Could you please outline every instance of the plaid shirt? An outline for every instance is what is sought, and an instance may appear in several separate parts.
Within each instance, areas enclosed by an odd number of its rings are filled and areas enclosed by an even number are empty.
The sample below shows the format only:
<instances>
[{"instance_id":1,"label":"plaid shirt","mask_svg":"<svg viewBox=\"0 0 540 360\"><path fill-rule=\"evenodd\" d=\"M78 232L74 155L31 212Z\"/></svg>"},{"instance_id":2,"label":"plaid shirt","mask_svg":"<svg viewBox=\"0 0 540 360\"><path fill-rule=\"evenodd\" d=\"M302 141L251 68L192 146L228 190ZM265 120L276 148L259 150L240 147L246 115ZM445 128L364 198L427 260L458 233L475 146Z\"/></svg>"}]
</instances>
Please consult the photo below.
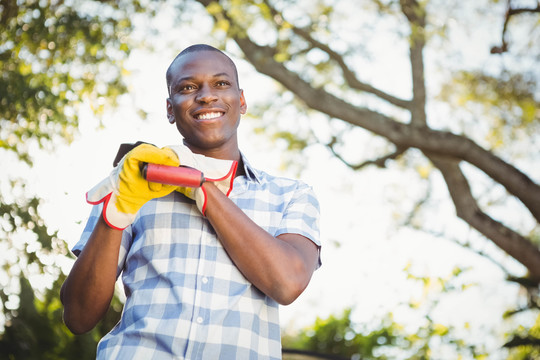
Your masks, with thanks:
<instances>
[{"instance_id":1,"label":"plaid shirt","mask_svg":"<svg viewBox=\"0 0 540 360\"><path fill-rule=\"evenodd\" d=\"M167 196L149 201L142 207L132 225L124 230L118 265L118 276L121 272L126 298L121 321L99 342L97 359L281 359L281 346L278 304L260 291L243 276L230 259L206 218L202 217L194 202L177 191ZM276 177L252 168L244 158L246 176L237 177L229 197L256 223L274 236L286 233L300 234L310 239L319 246L319 206L311 188L299 181ZM83 249L101 213L101 205L96 205L93 209L80 241L72 248L76 256Z\"/></svg>"}]
</instances>

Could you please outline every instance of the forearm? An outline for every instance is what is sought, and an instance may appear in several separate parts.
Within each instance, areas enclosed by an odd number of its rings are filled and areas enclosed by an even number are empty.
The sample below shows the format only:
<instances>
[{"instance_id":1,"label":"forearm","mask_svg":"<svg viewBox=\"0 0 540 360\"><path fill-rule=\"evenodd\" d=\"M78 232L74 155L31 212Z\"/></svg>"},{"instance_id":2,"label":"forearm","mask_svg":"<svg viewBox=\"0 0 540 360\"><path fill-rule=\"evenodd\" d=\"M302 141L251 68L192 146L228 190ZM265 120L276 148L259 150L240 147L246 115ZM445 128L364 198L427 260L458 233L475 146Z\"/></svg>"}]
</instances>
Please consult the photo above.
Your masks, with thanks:
<instances>
[{"instance_id":1,"label":"forearm","mask_svg":"<svg viewBox=\"0 0 540 360\"><path fill-rule=\"evenodd\" d=\"M107 311L114 292L116 277L119 250L122 236L122 231L111 228L100 218L84 249L80 254L62 287L61 294L61 299L64 306L64 320L69 329L76 334L84 333L92 329L101 319Z\"/></svg>"},{"instance_id":2,"label":"forearm","mask_svg":"<svg viewBox=\"0 0 540 360\"><path fill-rule=\"evenodd\" d=\"M281 304L288 304L295 300L306 287L316 266L318 258L318 249L311 241L299 235L285 234L277 238L271 235L255 223L229 199L211 184L205 184L208 201L206 215L216 232L222 244L233 261L246 278L260 290Z\"/></svg>"}]
</instances>

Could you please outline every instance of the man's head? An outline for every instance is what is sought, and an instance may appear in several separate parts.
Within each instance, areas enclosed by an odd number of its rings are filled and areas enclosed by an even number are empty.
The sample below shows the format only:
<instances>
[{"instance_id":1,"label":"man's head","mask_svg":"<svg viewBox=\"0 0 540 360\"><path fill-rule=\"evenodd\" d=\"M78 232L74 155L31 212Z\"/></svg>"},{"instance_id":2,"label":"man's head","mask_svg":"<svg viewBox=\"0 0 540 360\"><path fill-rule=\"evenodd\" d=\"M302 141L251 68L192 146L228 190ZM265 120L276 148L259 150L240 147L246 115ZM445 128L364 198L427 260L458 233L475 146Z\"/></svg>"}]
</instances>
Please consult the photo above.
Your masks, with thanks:
<instances>
[{"instance_id":1,"label":"man's head","mask_svg":"<svg viewBox=\"0 0 540 360\"><path fill-rule=\"evenodd\" d=\"M188 47L181 51L171 63L168 68L166 72L166 81L169 97L171 93L170 88L170 77L176 63L180 58L187 54L195 52L204 51L213 51L222 54L229 61L232 66L234 70L235 79L237 87L240 89L239 82L238 72L235 64L225 53L218 49L209 45L205 44L196 44Z\"/></svg>"},{"instance_id":2,"label":"man's head","mask_svg":"<svg viewBox=\"0 0 540 360\"><path fill-rule=\"evenodd\" d=\"M247 108L243 92L238 86L238 77L236 67L230 58L220 51L207 45L194 45L181 52L174 60L167 71L167 80L169 95L167 102L167 114L170 124L175 123L178 130L184 138L184 143L194 152L218 158L225 158L238 157L237 130L241 115L245 113Z\"/></svg>"}]
</instances>

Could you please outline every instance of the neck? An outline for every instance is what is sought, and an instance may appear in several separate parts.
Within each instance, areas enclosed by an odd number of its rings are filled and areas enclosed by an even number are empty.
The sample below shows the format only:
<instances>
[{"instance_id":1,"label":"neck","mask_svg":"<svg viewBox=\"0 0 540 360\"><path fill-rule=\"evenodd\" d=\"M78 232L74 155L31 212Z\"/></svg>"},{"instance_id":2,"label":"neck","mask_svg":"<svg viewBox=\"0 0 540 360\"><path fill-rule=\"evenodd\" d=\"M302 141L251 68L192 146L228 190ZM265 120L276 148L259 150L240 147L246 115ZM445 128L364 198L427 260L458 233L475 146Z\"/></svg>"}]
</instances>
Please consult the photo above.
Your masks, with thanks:
<instances>
[{"instance_id":1,"label":"neck","mask_svg":"<svg viewBox=\"0 0 540 360\"><path fill-rule=\"evenodd\" d=\"M234 160L240 162L241 160L240 151L237 144L234 144L215 148L211 148L207 149L198 147L193 145L189 143L184 139L183 141L184 145L188 147L193 153L200 154L209 157L218 159L229 160Z\"/></svg>"},{"instance_id":2,"label":"neck","mask_svg":"<svg viewBox=\"0 0 540 360\"><path fill-rule=\"evenodd\" d=\"M194 146L188 143L184 139L183 143L194 153L203 155L209 157L218 159L229 160L234 160L238 162L238 165L235 177L245 175L244 165L242 160L238 146L233 147L230 149L201 149Z\"/></svg>"}]
</instances>

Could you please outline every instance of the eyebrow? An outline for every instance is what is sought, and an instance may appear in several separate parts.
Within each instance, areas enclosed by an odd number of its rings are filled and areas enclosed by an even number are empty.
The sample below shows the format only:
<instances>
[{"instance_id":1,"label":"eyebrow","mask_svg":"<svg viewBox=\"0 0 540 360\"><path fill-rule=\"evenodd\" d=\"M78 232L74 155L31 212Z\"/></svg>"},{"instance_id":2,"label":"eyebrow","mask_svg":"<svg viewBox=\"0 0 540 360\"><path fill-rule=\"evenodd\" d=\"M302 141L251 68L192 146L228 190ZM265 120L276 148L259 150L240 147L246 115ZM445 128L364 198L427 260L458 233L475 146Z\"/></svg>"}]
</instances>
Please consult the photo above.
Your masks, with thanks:
<instances>
[{"instance_id":1,"label":"eyebrow","mask_svg":"<svg viewBox=\"0 0 540 360\"><path fill-rule=\"evenodd\" d=\"M184 81L189 81L195 79L195 77L193 76L187 76L179 79L170 83L168 87L169 93L170 94L174 86L176 86ZM213 79L214 78L225 76L229 78L233 78L235 77L230 77L232 76L225 72L222 72L212 75Z\"/></svg>"},{"instance_id":2,"label":"eyebrow","mask_svg":"<svg viewBox=\"0 0 540 360\"><path fill-rule=\"evenodd\" d=\"M195 79L195 77L193 76L188 76L180 78L176 81L174 81L175 84L178 83ZM224 72L223 72L212 75L213 79L214 78L225 76L230 78L231 77L228 73Z\"/></svg>"}]
</instances>

